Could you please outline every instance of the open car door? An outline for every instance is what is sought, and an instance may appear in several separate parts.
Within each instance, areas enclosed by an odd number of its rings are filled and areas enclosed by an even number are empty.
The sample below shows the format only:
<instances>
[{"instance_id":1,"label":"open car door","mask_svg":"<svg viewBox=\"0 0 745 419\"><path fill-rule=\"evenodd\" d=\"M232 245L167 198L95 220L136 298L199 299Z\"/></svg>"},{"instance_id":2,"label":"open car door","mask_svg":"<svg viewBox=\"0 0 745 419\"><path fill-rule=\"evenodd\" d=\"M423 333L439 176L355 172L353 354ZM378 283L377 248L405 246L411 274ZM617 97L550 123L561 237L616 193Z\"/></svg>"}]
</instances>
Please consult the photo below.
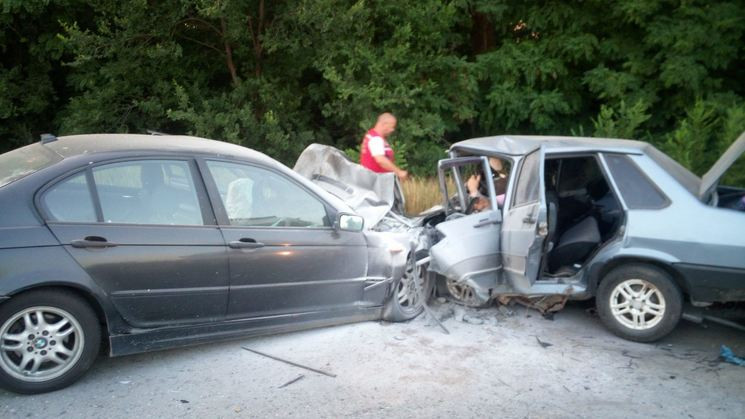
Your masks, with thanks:
<instances>
[{"instance_id":1,"label":"open car door","mask_svg":"<svg viewBox=\"0 0 745 419\"><path fill-rule=\"evenodd\" d=\"M470 286L479 300L486 302L489 298L489 290L495 286L501 265L499 250L501 219L501 212L498 207L493 182L484 182L488 193L483 198L488 200L488 206L480 212L473 212L474 204L463 186L468 167L479 171L484 179L492 179L492 174L487 157L474 156L440 160L438 164L438 172L441 190L443 194L447 218L436 226L440 240L430 249L430 269L460 284ZM456 186L457 194L451 198L447 178L448 173L452 174L452 179Z\"/></svg>"},{"instance_id":2,"label":"open car door","mask_svg":"<svg viewBox=\"0 0 745 419\"><path fill-rule=\"evenodd\" d=\"M519 172L511 198L508 203L509 208L505 210L501 234L502 250L502 259L505 277L516 293L529 293L532 285L540 274L541 260L543 253L543 244L548 232L547 217L547 209L544 180L544 149L542 147L526 155L521 162Z\"/></svg>"}]
</instances>

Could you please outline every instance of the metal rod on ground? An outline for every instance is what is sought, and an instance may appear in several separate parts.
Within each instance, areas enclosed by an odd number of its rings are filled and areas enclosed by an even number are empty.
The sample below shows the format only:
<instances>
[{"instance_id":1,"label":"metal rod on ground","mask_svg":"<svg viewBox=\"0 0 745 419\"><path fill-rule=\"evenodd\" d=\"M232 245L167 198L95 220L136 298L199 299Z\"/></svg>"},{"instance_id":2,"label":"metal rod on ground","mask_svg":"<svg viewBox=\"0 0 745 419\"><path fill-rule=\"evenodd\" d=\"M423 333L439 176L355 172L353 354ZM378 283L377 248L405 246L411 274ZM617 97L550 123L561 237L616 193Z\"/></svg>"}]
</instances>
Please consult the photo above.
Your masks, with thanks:
<instances>
[{"instance_id":1,"label":"metal rod on ground","mask_svg":"<svg viewBox=\"0 0 745 419\"><path fill-rule=\"evenodd\" d=\"M297 367L305 369L314 372L334 378L336 377L336 375L320 370L309 367L290 361L271 355L245 347L242 347L243 349L265 357Z\"/></svg>"},{"instance_id":2,"label":"metal rod on ground","mask_svg":"<svg viewBox=\"0 0 745 419\"><path fill-rule=\"evenodd\" d=\"M717 317L707 315L692 313L683 313L682 318L689 321L696 323L701 323L705 320L734 328L738 330L745 331L745 326L736 322Z\"/></svg>"},{"instance_id":3,"label":"metal rod on ground","mask_svg":"<svg viewBox=\"0 0 745 419\"><path fill-rule=\"evenodd\" d=\"M705 315L702 317L706 320L726 326L727 326L743 331L745 331L745 326L735 322L721 318L712 316Z\"/></svg>"},{"instance_id":4,"label":"metal rod on ground","mask_svg":"<svg viewBox=\"0 0 745 419\"><path fill-rule=\"evenodd\" d=\"M293 379L278 387L279 388L283 388L288 386L304 378L305 376L301 374L297 377Z\"/></svg>"},{"instance_id":5,"label":"metal rod on ground","mask_svg":"<svg viewBox=\"0 0 745 419\"><path fill-rule=\"evenodd\" d=\"M429 307L427 303L428 296L425 293L416 277L417 275L416 271L417 267L424 265L430 261L430 256L422 259L415 262L414 265L413 270L415 277L414 281L417 292L422 302L423 307L428 316L432 319L441 327L445 334L450 334L449 331L440 321L434 314ZM413 257L411 262L414 262Z\"/></svg>"}]
</instances>

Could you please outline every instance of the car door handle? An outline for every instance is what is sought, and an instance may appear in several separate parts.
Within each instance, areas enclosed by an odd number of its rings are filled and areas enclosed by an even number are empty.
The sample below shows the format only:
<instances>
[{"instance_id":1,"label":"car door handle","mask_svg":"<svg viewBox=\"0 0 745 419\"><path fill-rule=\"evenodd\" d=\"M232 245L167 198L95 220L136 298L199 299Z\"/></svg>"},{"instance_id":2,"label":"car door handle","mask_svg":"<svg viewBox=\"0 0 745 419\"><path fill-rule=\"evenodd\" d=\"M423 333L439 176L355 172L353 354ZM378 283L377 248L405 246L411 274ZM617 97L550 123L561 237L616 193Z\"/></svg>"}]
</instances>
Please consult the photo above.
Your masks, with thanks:
<instances>
[{"instance_id":1,"label":"car door handle","mask_svg":"<svg viewBox=\"0 0 745 419\"><path fill-rule=\"evenodd\" d=\"M498 224L498 222L497 220L487 219L481 219L483 220L479 220L477 223L472 226L475 228L477 228L485 226L492 224Z\"/></svg>"},{"instance_id":2,"label":"car door handle","mask_svg":"<svg viewBox=\"0 0 745 419\"><path fill-rule=\"evenodd\" d=\"M523 223L535 223L537 220L538 219L532 216L527 216L522 219Z\"/></svg>"},{"instance_id":3,"label":"car door handle","mask_svg":"<svg viewBox=\"0 0 745 419\"><path fill-rule=\"evenodd\" d=\"M264 243L257 242L253 239L249 238L242 238L236 241L229 241L229 248L242 249L254 249L264 247Z\"/></svg>"},{"instance_id":4,"label":"car door handle","mask_svg":"<svg viewBox=\"0 0 745 419\"><path fill-rule=\"evenodd\" d=\"M480 219L477 223L473 225L474 228L478 228L492 224L499 224L500 222L500 218L495 215L494 213L490 213L488 217L486 218Z\"/></svg>"},{"instance_id":5,"label":"car door handle","mask_svg":"<svg viewBox=\"0 0 745 419\"><path fill-rule=\"evenodd\" d=\"M71 240L71 246L77 248L101 248L114 247L118 245L116 243L108 242L104 237L96 236L87 236L83 239Z\"/></svg>"}]
</instances>

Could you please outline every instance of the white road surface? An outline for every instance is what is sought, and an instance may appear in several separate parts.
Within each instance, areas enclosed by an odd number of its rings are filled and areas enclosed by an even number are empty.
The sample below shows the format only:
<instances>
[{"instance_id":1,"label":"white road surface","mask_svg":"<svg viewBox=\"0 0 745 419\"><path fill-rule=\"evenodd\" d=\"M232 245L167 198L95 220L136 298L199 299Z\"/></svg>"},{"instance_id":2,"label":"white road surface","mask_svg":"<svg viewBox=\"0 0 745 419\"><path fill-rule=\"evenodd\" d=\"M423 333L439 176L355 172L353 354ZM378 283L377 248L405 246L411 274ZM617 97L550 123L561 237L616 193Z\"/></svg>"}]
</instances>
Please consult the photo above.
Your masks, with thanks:
<instances>
[{"instance_id":1,"label":"white road surface","mask_svg":"<svg viewBox=\"0 0 745 419\"><path fill-rule=\"evenodd\" d=\"M720 344L729 345L737 355L745 355L745 333L714 325L707 328L683 321L673 334L657 344L636 344L613 336L582 305L571 304L551 321L518 306L511 317L493 307L479 310L465 309L451 303L434 303L434 309L452 334L446 335L425 316L400 324L367 322L267 337L245 339L111 359L101 357L84 379L66 389L38 396L21 396L0 390L0 418L51 417L94 418L153 418L176 417L220 418L315 417L457 418L480 417L559 418L565 417L612 418L745 418L745 368L718 362ZM337 375L333 378L289 365L243 350L244 346Z\"/></svg>"}]
</instances>

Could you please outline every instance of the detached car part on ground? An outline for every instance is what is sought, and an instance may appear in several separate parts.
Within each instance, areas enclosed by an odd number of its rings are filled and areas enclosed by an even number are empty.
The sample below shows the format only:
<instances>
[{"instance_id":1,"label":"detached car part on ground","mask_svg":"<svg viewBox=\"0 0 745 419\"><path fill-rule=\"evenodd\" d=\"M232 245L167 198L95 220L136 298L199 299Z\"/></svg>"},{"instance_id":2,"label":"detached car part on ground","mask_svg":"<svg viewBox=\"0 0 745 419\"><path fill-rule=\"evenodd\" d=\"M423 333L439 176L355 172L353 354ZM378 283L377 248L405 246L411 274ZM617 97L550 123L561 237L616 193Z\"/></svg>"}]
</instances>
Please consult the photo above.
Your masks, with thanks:
<instances>
[{"instance_id":1,"label":"detached car part on ground","mask_svg":"<svg viewBox=\"0 0 745 419\"><path fill-rule=\"evenodd\" d=\"M109 355L116 356L251 335L281 332L371 319L407 320L422 312L416 281L424 281L411 262L418 246L403 226L379 227L396 221L383 216L393 204L394 179L382 176L378 183L390 196L380 213L360 211L365 219L344 202L266 155L231 144L183 136L86 135L56 138L47 135L40 142L0 155L0 386L20 393L37 393L63 388L82 376L98 355L102 339L106 339Z\"/></svg>"},{"instance_id":2,"label":"detached car part on ground","mask_svg":"<svg viewBox=\"0 0 745 419\"><path fill-rule=\"evenodd\" d=\"M473 139L454 144L449 151L452 158L440 161L438 168L446 215L445 221L437 224L429 269L445 276L467 302L478 305L499 298L558 295L573 299L595 298L600 317L606 326L622 338L644 342L656 340L669 333L680 320L684 299L700 307L716 302L745 301L745 189L718 184L723 174L745 152L745 137L743 133L703 178L696 176L649 144L626 140L565 137L501 136ZM500 158L511 166L503 206L499 206L492 181L483 181L480 187L489 203L484 211L476 212L464 185L470 174L479 173L483 179L493 179L489 158ZM455 185L454 196L447 185Z\"/></svg>"}]
</instances>

